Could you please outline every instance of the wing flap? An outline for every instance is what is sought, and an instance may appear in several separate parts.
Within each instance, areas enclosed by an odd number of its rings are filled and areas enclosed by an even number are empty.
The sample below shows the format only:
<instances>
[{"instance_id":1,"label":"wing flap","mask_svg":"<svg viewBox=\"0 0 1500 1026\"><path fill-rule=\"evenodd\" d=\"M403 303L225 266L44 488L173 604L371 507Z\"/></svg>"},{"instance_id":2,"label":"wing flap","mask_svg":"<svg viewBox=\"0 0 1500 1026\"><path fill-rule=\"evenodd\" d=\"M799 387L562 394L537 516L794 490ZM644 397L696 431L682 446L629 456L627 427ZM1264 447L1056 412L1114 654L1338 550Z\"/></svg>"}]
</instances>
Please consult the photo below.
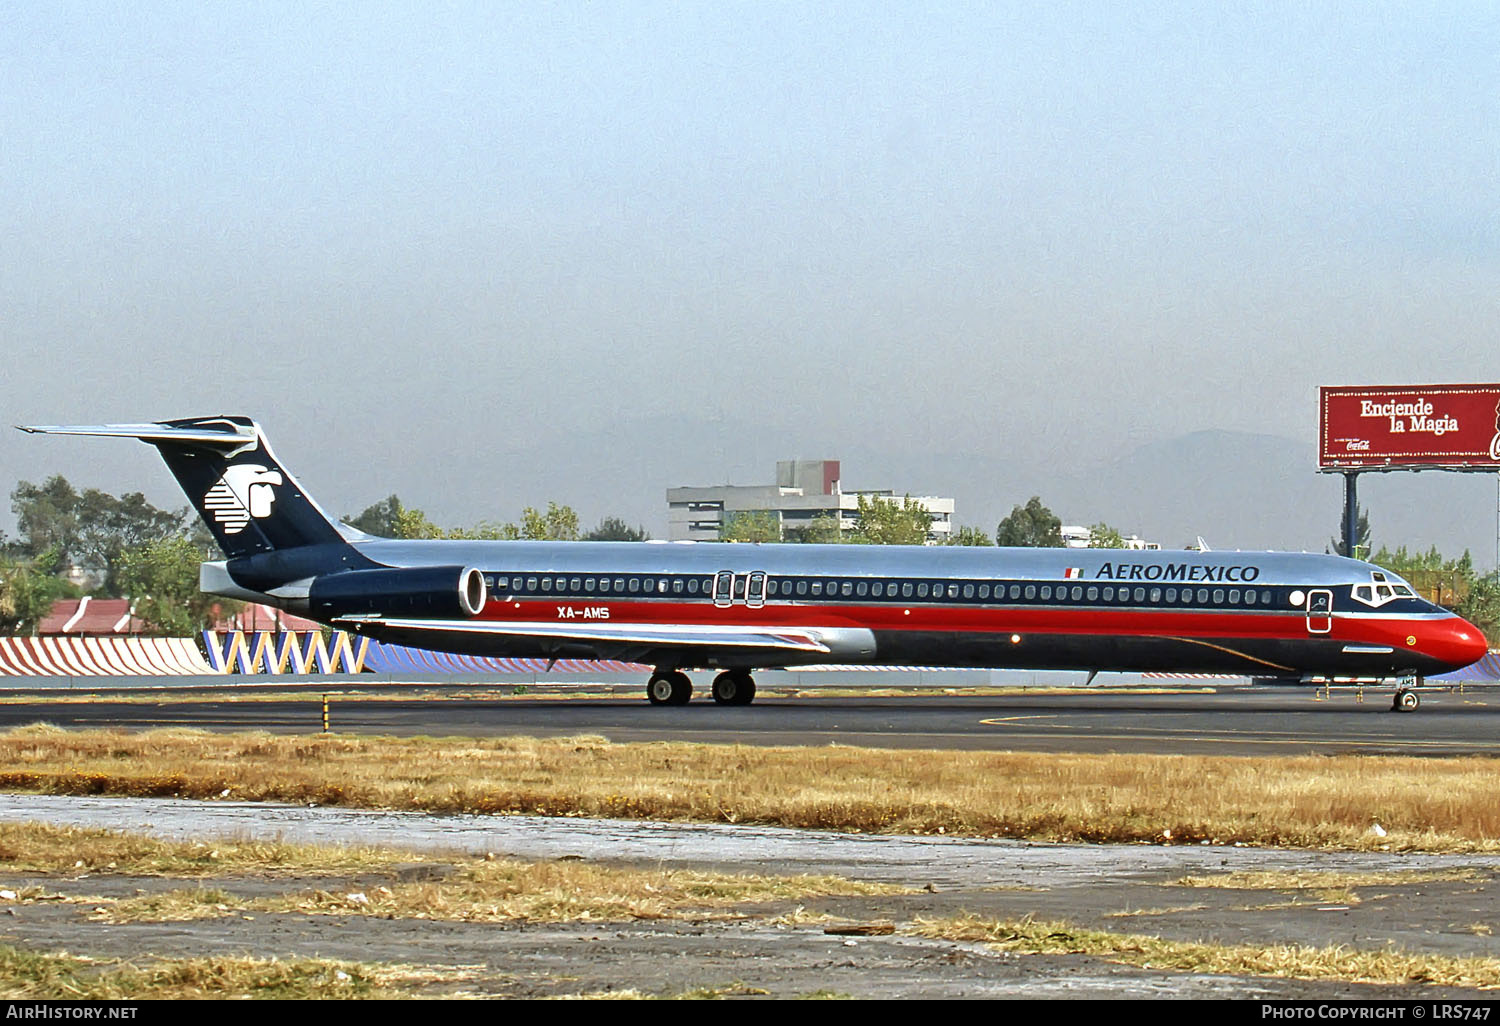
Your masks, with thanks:
<instances>
[{"instance_id":1,"label":"wing flap","mask_svg":"<svg viewBox=\"0 0 1500 1026\"><path fill-rule=\"evenodd\" d=\"M812 631L799 628L776 629L702 625L584 624L395 618L359 615L334 619L333 624L346 627L375 626L396 630L478 637L527 637L561 641L596 642L630 645L754 648L827 655L832 650Z\"/></svg>"}]
</instances>

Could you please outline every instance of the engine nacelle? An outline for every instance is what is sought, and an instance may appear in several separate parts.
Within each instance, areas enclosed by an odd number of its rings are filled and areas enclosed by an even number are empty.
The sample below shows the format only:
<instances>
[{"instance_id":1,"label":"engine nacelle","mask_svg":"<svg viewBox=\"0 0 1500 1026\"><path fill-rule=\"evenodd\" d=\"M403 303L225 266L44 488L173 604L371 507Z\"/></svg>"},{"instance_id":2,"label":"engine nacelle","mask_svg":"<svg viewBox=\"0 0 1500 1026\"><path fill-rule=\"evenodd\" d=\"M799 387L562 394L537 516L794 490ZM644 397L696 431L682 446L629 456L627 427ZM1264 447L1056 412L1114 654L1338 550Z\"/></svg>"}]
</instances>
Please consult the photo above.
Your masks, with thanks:
<instances>
[{"instance_id":1,"label":"engine nacelle","mask_svg":"<svg viewBox=\"0 0 1500 1026\"><path fill-rule=\"evenodd\" d=\"M444 617L475 616L482 611L488 596L487 584L483 574L474 567L444 566L357 570L318 576L311 583L308 600L310 616L323 620L330 620L343 615L364 613L388 616Z\"/></svg>"}]
</instances>

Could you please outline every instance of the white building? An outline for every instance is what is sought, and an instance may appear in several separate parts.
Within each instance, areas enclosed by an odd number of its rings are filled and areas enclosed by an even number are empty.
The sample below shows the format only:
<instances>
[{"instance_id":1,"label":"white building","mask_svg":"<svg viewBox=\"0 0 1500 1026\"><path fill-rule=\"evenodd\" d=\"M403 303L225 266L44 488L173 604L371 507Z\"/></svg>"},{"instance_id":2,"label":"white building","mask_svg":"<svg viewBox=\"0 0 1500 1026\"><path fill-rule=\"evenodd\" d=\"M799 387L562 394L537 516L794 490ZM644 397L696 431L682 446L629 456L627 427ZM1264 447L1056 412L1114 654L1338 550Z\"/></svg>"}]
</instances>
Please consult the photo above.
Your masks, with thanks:
<instances>
[{"instance_id":1,"label":"white building","mask_svg":"<svg viewBox=\"0 0 1500 1026\"><path fill-rule=\"evenodd\" d=\"M1064 546L1070 548L1089 548L1092 534L1089 527L1073 525L1063 525L1060 530ZM1136 535L1123 536L1123 548L1131 550L1158 550L1162 547L1159 543L1148 541Z\"/></svg>"},{"instance_id":2,"label":"white building","mask_svg":"<svg viewBox=\"0 0 1500 1026\"><path fill-rule=\"evenodd\" d=\"M839 460L793 460L777 462L777 480L774 485L744 486L679 487L667 490L669 540L718 540L725 515L746 512L768 512L776 515L784 531L805 529L818 517L836 518L842 531L852 531L858 524L858 501L860 496L904 500L892 490L843 491L840 480L841 468ZM933 518L929 539L940 543L951 535L954 499L944 497L912 496Z\"/></svg>"}]
</instances>

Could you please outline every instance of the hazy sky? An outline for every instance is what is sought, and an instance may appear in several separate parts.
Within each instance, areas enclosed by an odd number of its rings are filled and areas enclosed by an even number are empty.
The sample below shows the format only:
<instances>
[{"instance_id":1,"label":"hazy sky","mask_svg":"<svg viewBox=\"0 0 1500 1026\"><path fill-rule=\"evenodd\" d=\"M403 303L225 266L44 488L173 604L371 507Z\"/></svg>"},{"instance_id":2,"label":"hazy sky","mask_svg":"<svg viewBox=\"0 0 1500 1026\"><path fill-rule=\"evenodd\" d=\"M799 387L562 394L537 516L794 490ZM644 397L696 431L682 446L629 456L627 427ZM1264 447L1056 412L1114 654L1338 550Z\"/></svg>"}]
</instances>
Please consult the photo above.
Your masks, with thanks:
<instances>
[{"instance_id":1,"label":"hazy sky","mask_svg":"<svg viewBox=\"0 0 1500 1026\"><path fill-rule=\"evenodd\" d=\"M978 476L992 460L1073 464L1203 428L1315 440L1317 385L1500 379L1500 6L1468 4L852 4L70 4L37 1L0 6L0 405L7 423L149 419L230 411L258 416L303 482L334 512L353 512L393 491L450 523L509 517L550 498L663 526L668 485L770 479L769 458L865 451L967 453ZM138 444L34 439L7 430L0 440L0 488L49 474L180 504L154 454ZM589 479L675 442L696 435L676 480L642 480L637 495L595 496ZM855 484L961 492L957 481L892 482L868 465ZM754 439L763 424L800 451L763 453ZM1493 538L1494 506L1479 505L1475 546ZM512 479L530 452L547 461L532 481ZM959 518L991 527L1004 508Z\"/></svg>"}]
</instances>

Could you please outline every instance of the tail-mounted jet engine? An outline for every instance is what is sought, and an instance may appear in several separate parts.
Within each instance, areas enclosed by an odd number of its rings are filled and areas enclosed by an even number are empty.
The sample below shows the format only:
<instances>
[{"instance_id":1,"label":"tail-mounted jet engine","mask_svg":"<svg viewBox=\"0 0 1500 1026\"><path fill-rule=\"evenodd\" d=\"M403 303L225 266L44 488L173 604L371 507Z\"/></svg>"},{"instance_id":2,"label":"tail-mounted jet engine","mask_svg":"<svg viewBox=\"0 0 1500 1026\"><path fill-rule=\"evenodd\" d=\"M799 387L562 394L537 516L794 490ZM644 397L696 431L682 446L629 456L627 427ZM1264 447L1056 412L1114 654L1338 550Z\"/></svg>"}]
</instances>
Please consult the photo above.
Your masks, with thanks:
<instances>
[{"instance_id":1,"label":"tail-mounted jet engine","mask_svg":"<svg viewBox=\"0 0 1500 1026\"><path fill-rule=\"evenodd\" d=\"M347 615L366 613L431 617L476 616L484 609L488 594L485 577L477 568L455 566L357 570L319 576L314 579L309 590L310 616L325 620Z\"/></svg>"}]
</instances>

